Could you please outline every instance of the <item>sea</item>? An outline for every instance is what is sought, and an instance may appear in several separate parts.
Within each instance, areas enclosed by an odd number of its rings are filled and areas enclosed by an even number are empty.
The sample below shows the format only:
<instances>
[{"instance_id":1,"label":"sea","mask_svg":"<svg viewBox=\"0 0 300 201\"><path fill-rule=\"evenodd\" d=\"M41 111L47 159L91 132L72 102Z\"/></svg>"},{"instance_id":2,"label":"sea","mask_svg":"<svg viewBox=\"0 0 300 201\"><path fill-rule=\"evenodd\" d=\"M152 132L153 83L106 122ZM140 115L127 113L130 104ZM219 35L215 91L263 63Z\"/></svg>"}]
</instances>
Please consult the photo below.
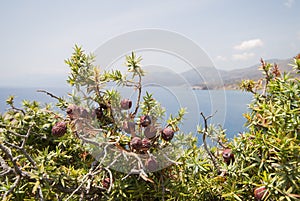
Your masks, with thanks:
<instances>
[{"instance_id":1,"label":"sea","mask_svg":"<svg viewBox=\"0 0 300 201\"><path fill-rule=\"evenodd\" d=\"M170 115L175 116L180 108L186 108L186 114L180 127L181 131L188 133L197 133L197 125L203 125L203 119L200 113L203 113L206 117L210 116L208 123L220 126L226 130L226 134L229 139L231 139L241 133L247 131L247 127L244 125L246 121L242 114L249 111L248 106L252 99L252 94L245 92L234 90L194 90L188 87L160 87L148 85L143 87L143 96L146 92L153 94L153 98L161 103L161 106L166 109L165 121L162 121L162 124L167 124L166 120ZM11 95L15 95L15 107L22 107L22 100L35 100L39 102L43 105L47 103L51 103L55 106L57 100L45 94L46 93L37 92L37 90L45 90L59 97L68 97L68 94L73 90L69 88L54 88L48 87L41 88L34 87L30 88L0 88L0 113L4 113L9 107L6 103L6 99ZM122 97L132 99L134 106L137 96L137 91L126 88L117 88L121 93Z\"/></svg>"}]
</instances>

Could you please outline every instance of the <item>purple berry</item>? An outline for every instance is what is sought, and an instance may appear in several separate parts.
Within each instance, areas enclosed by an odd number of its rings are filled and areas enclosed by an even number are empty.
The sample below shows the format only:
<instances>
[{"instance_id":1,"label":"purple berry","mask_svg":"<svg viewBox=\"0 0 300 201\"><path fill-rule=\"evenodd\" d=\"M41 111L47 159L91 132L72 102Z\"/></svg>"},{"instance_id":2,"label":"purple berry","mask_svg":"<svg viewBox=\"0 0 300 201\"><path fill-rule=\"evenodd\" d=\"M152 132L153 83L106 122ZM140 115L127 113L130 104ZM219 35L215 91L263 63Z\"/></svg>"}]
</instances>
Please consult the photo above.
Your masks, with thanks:
<instances>
[{"instance_id":1,"label":"purple berry","mask_svg":"<svg viewBox=\"0 0 300 201\"><path fill-rule=\"evenodd\" d=\"M255 188L254 191L254 196L257 201L258 201L262 200L264 196L267 192L267 188L266 190L265 186L260 186L262 187Z\"/></svg>"},{"instance_id":2,"label":"purple berry","mask_svg":"<svg viewBox=\"0 0 300 201\"><path fill-rule=\"evenodd\" d=\"M130 147L131 145L132 149L136 150L140 150L142 147L142 142L141 138L137 137L133 137L130 142Z\"/></svg>"},{"instance_id":3,"label":"purple berry","mask_svg":"<svg viewBox=\"0 0 300 201\"><path fill-rule=\"evenodd\" d=\"M149 115L144 115L140 117L140 124L142 127L146 127L150 125L151 123L151 119Z\"/></svg>"},{"instance_id":4,"label":"purple berry","mask_svg":"<svg viewBox=\"0 0 300 201\"><path fill-rule=\"evenodd\" d=\"M167 127L163 129L162 132L162 137L165 141L169 141L172 140L173 136L174 136L174 132L172 128L168 127Z\"/></svg>"},{"instance_id":5,"label":"purple berry","mask_svg":"<svg viewBox=\"0 0 300 201\"><path fill-rule=\"evenodd\" d=\"M103 115L103 113L102 108L99 107L94 110L95 112L95 114L98 120L102 119Z\"/></svg>"},{"instance_id":6,"label":"purple berry","mask_svg":"<svg viewBox=\"0 0 300 201\"><path fill-rule=\"evenodd\" d=\"M109 188L110 184L110 178L106 178L102 180L102 186L107 189Z\"/></svg>"},{"instance_id":7,"label":"purple berry","mask_svg":"<svg viewBox=\"0 0 300 201\"><path fill-rule=\"evenodd\" d=\"M52 135L58 137L62 137L67 131L67 126L65 122L59 122L57 123L53 126L51 132L52 130Z\"/></svg>"},{"instance_id":8,"label":"purple berry","mask_svg":"<svg viewBox=\"0 0 300 201\"><path fill-rule=\"evenodd\" d=\"M150 149L151 145L151 142L146 138L145 137L142 141L142 148L143 150L147 150Z\"/></svg>"},{"instance_id":9,"label":"purple berry","mask_svg":"<svg viewBox=\"0 0 300 201\"><path fill-rule=\"evenodd\" d=\"M223 158L227 165L231 164L230 163L234 161L234 154L233 154L231 149L224 149L222 154Z\"/></svg>"},{"instance_id":10,"label":"purple berry","mask_svg":"<svg viewBox=\"0 0 300 201\"><path fill-rule=\"evenodd\" d=\"M66 112L68 116L71 120L73 120L79 117L81 110L80 112L80 107L77 106L73 104L72 104L68 106Z\"/></svg>"},{"instance_id":11,"label":"purple berry","mask_svg":"<svg viewBox=\"0 0 300 201\"><path fill-rule=\"evenodd\" d=\"M121 100L120 106L121 104L121 109L126 110L130 109L132 105L132 101L128 99L125 99Z\"/></svg>"}]
</instances>

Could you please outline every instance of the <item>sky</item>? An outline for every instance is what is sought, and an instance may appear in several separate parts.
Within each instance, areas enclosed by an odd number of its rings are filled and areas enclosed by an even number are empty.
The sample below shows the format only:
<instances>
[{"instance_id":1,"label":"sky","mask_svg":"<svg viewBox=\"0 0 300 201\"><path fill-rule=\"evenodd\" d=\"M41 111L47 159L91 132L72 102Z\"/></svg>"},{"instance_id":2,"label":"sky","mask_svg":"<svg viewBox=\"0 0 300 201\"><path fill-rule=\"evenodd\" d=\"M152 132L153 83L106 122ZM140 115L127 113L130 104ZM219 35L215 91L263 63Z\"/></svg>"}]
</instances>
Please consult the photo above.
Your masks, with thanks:
<instances>
[{"instance_id":1,"label":"sky","mask_svg":"<svg viewBox=\"0 0 300 201\"><path fill-rule=\"evenodd\" d=\"M261 57L265 59L283 59L290 58L300 53L300 1L292 0L193 0L186 1L181 0L154 0L150 1L140 0L113 0L109 1L95 0L54 0L48 1L44 0L8 1L1 0L0 13L0 56L1 60L0 69L0 87L63 86L69 70L63 61L71 55L74 44L80 45L88 52L93 52L102 44L111 39L122 34L137 30L150 29L160 29L175 32L193 41L203 49L218 69L227 70L248 67L258 63Z\"/></svg>"}]
</instances>

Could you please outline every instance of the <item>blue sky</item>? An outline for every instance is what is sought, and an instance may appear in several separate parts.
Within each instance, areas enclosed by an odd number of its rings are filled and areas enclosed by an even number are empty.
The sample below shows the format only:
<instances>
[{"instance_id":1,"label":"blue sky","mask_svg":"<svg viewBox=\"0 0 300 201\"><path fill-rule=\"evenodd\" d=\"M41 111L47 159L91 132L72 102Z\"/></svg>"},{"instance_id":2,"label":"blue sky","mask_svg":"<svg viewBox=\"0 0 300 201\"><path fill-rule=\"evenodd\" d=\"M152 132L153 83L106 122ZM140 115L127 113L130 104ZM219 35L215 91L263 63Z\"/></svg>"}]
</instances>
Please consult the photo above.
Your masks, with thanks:
<instances>
[{"instance_id":1,"label":"blue sky","mask_svg":"<svg viewBox=\"0 0 300 201\"><path fill-rule=\"evenodd\" d=\"M81 45L88 52L94 51L104 42L118 35L135 30L150 28L162 29L177 32L192 40L205 50L217 68L227 70L246 67L256 64L261 57L268 59L276 58L281 59L290 58L300 52L300 2L295 0L208 0L188 1L170 0L134 1L114 0L110 1L92 0L64 0L38 1L29 0L25 1L1 1L0 12L0 22L1 26L0 39L1 46L0 50L1 60L0 86L60 86L65 83L68 70L63 60L70 56L75 43Z\"/></svg>"}]
</instances>

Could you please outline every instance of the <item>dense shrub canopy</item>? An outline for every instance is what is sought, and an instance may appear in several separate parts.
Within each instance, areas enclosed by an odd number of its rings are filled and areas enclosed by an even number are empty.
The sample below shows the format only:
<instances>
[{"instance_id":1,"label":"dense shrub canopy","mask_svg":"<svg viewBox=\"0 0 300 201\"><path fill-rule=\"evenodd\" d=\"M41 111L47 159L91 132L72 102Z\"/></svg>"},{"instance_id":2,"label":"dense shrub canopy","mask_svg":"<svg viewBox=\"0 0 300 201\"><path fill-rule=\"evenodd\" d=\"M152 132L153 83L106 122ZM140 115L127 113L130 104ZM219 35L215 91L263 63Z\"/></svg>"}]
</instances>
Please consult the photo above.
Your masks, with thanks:
<instances>
[{"instance_id":1,"label":"dense shrub canopy","mask_svg":"<svg viewBox=\"0 0 300 201\"><path fill-rule=\"evenodd\" d=\"M51 93L42 91L53 97L62 112L58 112L50 105L43 106L35 101L23 101L23 108L15 108L13 96L6 99L10 109L0 116L0 194L3 200L210 200L300 200L300 83L298 77L291 77L288 73L280 72L279 67L261 61L261 69L265 76L263 80L254 81L246 80L242 82L241 88L253 94L253 101L249 104L250 112L244 115L247 120L248 131L238 135L231 141L226 141L226 136L222 128L207 125L207 121L211 116L203 115L203 126L199 126L197 134L203 137L203 146L197 146L198 138L191 134L185 134L180 131L178 126L184 115L184 108L177 114L164 119L164 110L151 94L147 93L142 97L142 80L144 72L141 66L142 59L133 53L126 57L128 76L119 71L101 72L93 65L94 57L85 53L80 47L75 46L73 55L65 62L71 69L67 82L77 90L67 98L58 97ZM115 82L118 86L131 87L138 92L137 100L122 99L119 93L106 87L107 82ZM176 153L172 148L184 143L185 149L181 150L179 158L172 158ZM300 71L300 57L296 56L293 65L295 71ZM210 138L214 142L207 146L206 138ZM130 169L116 169L116 165ZM129 158L131 166L122 157ZM163 167L161 160L167 163Z\"/></svg>"}]
</instances>

